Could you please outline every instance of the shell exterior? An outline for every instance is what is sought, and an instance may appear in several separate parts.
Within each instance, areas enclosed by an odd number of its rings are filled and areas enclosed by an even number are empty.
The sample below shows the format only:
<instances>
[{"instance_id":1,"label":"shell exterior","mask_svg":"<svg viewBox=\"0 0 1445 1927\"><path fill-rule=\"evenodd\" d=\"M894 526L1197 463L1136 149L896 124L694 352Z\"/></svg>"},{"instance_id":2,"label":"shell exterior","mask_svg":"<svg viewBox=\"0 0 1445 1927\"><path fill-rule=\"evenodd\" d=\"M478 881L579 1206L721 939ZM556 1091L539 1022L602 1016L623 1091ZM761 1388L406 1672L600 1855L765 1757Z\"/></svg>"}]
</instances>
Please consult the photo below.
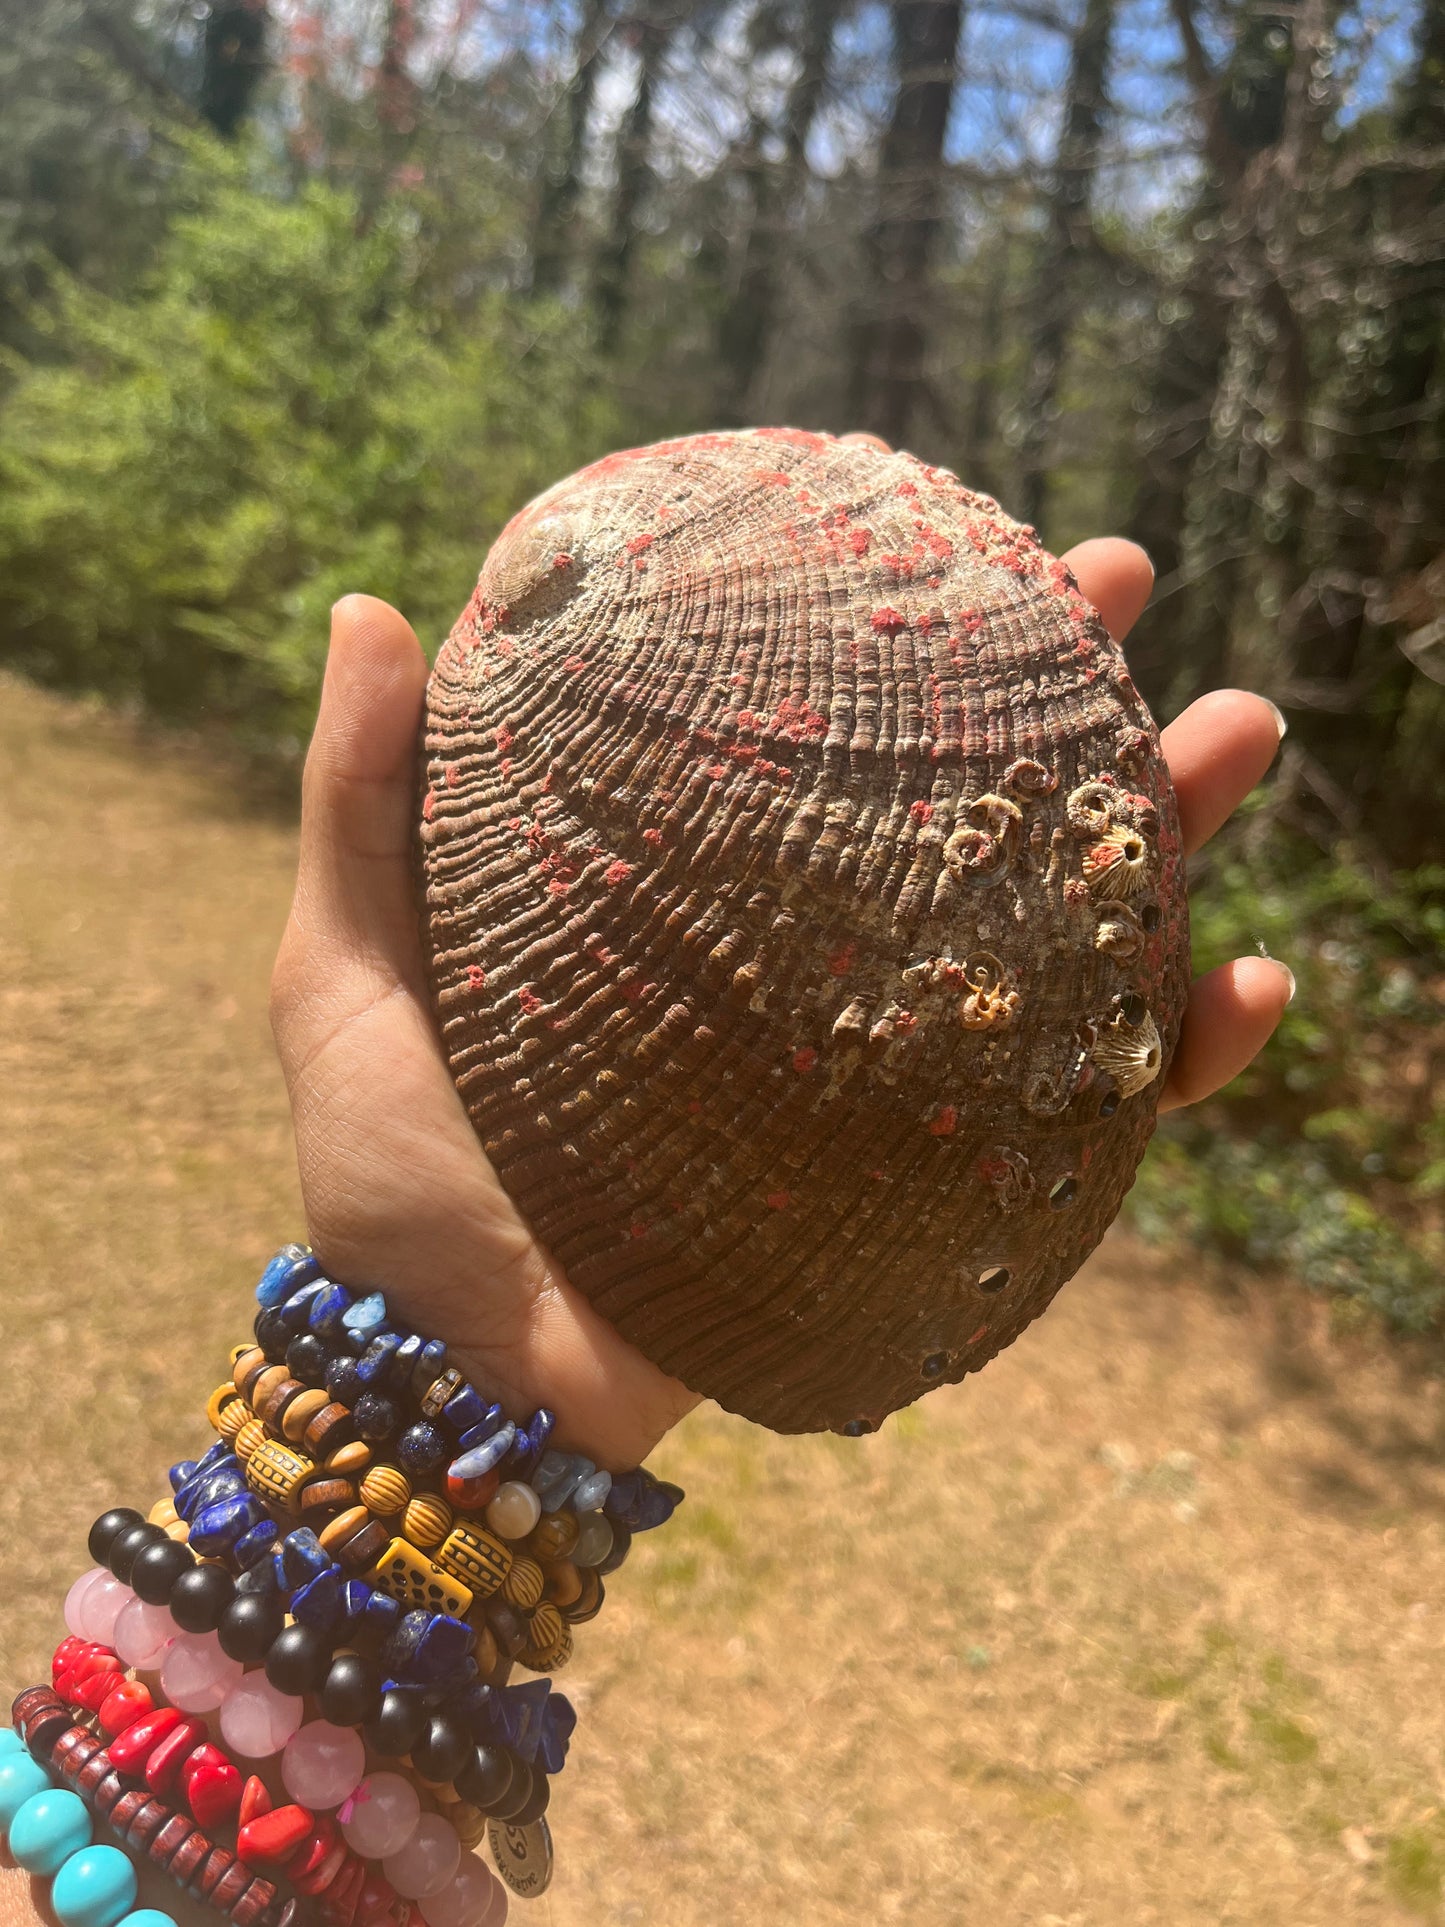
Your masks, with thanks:
<instances>
[{"instance_id":1,"label":"shell exterior","mask_svg":"<svg viewBox=\"0 0 1445 1927\"><path fill-rule=\"evenodd\" d=\"M696 436L610 457L555 487L516 516L490 553L474 596L439 655L429 690L422 833L427 958L441 1033L458 1088L503 1184L576 1286L642 1351L697 1391L778 1430L867 1430L922 1391L981 1367L1038 1315L1105 1232L1145 1149L1187 990L1188 934L1177 813L1154 726L1113 643L1067 570L992 501L918 459L794 430Z\"/></svg>"}]
</instances>

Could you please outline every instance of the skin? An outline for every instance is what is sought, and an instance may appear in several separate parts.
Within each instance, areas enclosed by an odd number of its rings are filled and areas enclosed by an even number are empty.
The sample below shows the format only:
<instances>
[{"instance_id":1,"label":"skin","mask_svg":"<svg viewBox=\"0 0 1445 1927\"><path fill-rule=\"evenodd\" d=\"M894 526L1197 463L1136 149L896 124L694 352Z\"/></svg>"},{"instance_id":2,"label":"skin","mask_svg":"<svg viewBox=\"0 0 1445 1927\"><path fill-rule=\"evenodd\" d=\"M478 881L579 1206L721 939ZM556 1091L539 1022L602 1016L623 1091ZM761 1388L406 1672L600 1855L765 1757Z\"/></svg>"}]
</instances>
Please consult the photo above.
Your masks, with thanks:
<instances>
[{"instance_id":1,"label":"skin","mask_svg":"<svg viewBox=\"0 0 1445 1927\"><path fill-rule=\"evenodd\" d=\"M481 1149L453 1085L434 1032L423 975L412 873L414 755L428 669L413 630L393 608L367 596L350 596L336 606L322 702L304 776L301 851L296 896L273 978L272 1021L291 1098L309 1235L327 1268L356 1287L378 1287L417 1328L446 1337L456 1357L519 1412L545 1404L560 1413L560 1437L613 1469L637 1463L697 1399L657 1369L590 1308L517 1214ZM1273 705L1238 690L1203 697L1163 733L1189 852L1204 844L1264 773L1277 751L1282 725ZM1161 1110L1200 1100L1232 1079L1266 1043L1294 989L1287 967L1259 957L1242 957L1196 981ZM1117 539L1084 542L1065 558L1116 639L1126 636L1151 594L1152 570L1141 549Z\"/></svg>"},{"instance_id":2,"label":"skin","mask_svg":"<svg viewBox=\"0 0 1445 1927\"><path fill-rule=\"evenodd\" d=\"M566 1419L559 1436L613 1469L635 1464L698 1400L656 1368L594 1312L528 1230L497 1181L458 1098L432 1026L422 968L411 866L415 749L428 667L404 617L377 599L355 594L337 604L319 716L306 762L297 890L273 976L272 1021L291 1100L309 1235L328 1270L355 1286L376 1286L421 1330L446 1337L455 1357L519 1413L546 1403ZM1188 852L1207 841L1270 766L1284 726L1272 704L1238 690L1204 696L1163 733ZM1295 988L1287 966L1256 956L1240 958L1196 980L1160 1110L1200 1100L1239 1074L1269 1038ZM1085 541L1065 557L1113 636L1122 640L1149 600L1153 572L1142 550L1118 539ZM0 1849L0 1927L52 1922L43 1881L31 1881ZM144 1867L139 1905L159 1906L187 1927L217 1917L183 1899L164 1876Z\"/></svg>"}]
</instances>

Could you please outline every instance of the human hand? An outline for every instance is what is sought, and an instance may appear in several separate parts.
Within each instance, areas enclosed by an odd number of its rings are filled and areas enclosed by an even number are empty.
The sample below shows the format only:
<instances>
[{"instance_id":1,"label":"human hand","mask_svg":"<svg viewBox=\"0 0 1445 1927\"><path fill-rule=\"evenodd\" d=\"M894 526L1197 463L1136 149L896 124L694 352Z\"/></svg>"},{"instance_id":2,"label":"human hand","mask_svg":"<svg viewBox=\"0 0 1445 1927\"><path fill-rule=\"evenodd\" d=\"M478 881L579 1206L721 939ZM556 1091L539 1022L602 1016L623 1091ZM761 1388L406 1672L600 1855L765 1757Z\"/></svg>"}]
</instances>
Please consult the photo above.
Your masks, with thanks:
<instances>
[{"instance_id":1,"label":"human hand","mask_svg":"<svg viewBox=\"0 0 1445 1927\"><path fill-rule=\"evenodd\" d=\"M447 1340L458 1360L519 1412L544 1404L559 1412L559 1437L613 1468L635 1463L697 1401L602 1320L537 1242L494 1175L455 1089L432 1024L420 946L413 859L416 744L428 670L410 625L385 603L357 595L337 604L321 705L304 777L300 865L295 897L273 978L273 1024L291 1098L307 1224L322 1261L349 1284L382 1288L400 1313ZM1278 747L1277 713L1259 697L1219 691L1199 701L1163 734L1189 851L1204 843L1264 772ZM1272 1031L1293 987L1282 965L1246 957L1196 982L1161 1108L1198 1100L1247 1065ZM1113 635L1123 637L1146 603L1153 576L1141 550L1118 540L1086 542L1065 558Z\"/></svg>"}]
</instances>

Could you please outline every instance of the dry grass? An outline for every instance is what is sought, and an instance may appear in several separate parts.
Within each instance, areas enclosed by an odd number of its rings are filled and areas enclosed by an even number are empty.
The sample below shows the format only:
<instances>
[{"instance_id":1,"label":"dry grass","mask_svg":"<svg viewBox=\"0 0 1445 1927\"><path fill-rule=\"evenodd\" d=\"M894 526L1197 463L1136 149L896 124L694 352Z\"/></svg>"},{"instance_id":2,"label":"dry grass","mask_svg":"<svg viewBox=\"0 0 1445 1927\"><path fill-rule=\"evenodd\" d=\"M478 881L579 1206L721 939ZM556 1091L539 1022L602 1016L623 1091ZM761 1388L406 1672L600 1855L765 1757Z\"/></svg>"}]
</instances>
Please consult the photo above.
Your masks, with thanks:
<instances>
[{"instance_id":1,"label":"dry grass","mask_svg":"<svg viewBox=\"0 0 1445 1927\"><path fill-rule=\"evenodd\" d=\"M585 1719L552 1808L562 1865L554 1892L526 1917L560 1927L876 1921L1047 1927L1445 1921L1441 1679L1445 1650L1445 1519L1441 1387L1365 1340L1332 1341L1314 1305L1287 1291L1253 1299L1180 1275L1118 1237L1032 1333L969 1388L940 1392L866 1442L782 1441L707 1409L664 1445L656 1462L693 1495L673 1527L644 1543L580 1646L572 1687ZM150 1497L168 1461L196 1444L198 1408L245 1323L249 1278L298 1218L285 1109L264 1023L264 983L290 886L291 828L247 810L216 772L81 710L0 680L0 1289L8 1393L0 1407L0 1655L6 1687L37 1676L89 1520L105 1501Z\"/></svg>"}]
</instances>

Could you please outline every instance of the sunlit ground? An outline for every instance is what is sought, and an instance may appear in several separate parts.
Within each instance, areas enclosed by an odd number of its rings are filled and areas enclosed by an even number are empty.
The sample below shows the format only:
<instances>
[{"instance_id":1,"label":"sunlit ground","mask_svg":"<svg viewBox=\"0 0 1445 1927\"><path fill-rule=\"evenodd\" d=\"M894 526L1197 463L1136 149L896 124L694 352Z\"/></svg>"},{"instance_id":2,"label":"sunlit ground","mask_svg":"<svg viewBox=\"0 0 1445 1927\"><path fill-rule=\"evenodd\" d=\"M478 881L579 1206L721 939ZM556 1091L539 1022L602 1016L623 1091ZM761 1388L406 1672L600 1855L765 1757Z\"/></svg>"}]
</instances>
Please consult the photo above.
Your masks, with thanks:
<instances>
[{"instance_id":1,"label":"sunlit ground","mask_svg":"<svg viewBox=\"0 0 1445 1927\"><path fill-rule=\"evenodd\" d=\"M783 1441L705 1408L655 1458L691 1495L672 1527L641 1543L598 1621L582 1630L568 1685L584 1717L551 1811L561 1865L551 1894L516 1917L560 1927L988 1923L990 1927L1371 1923L1445 1919L1445 1488L1441 1387L1366 1340L1331 1341L1315 1303L1287 1289L1252 1297L1163 1262L1119 1237L1026 1338L968 1387L942 1391L867 1442ZM289 890L293 829L245 803L196 757L140 743L91 713L0 680L0 1467L0 1672L7 1692L40 1676L90 1519L107 1502L147 1503L170 1461L205 1441L200 1408L247 1323L248 1286L269 1249L300 1228L284 1103L265 1023L265 980Z\"/></svg>"}]
</instances>

